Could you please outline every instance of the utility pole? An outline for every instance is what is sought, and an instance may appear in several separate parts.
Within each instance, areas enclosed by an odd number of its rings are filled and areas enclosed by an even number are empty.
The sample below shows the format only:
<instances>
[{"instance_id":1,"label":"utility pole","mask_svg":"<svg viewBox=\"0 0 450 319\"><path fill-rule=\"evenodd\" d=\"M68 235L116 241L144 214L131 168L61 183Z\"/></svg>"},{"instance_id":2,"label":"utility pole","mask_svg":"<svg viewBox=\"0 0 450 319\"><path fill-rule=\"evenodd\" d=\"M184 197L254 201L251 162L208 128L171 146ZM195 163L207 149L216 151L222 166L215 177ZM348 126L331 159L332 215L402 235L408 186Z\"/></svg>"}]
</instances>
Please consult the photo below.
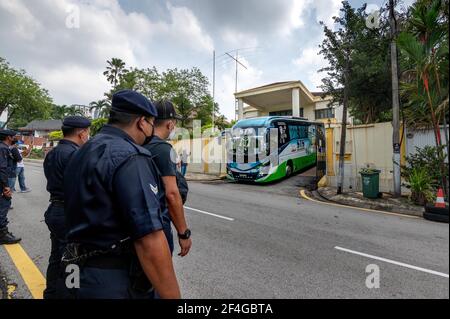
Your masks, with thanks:
<instances>
[{"instance_id":1,"label":"utility pole","mask_svg":"<svg viewBox=\"0 0 450 319\"><path fill-rule=\"evenodd\" d=\"M391 58L392 91L393 123L393 170L394 192L395 197L401 197L401 181L400 158L400 123L399 100L399 94L397 50L396 40L397 36L397 23L395 15L395 0L389 0L390 21L391 35L391 45L390 43Z\"/></svg>"},{"instance_id":2,"label":"utility pole","mask_svg":"<svg viewBox=\"0 0 450 319\"><path fill-rule=\"evenodd\" d=\"M247 67L238 60L238 50L236 50L236 56L234 57L229 54L230 53L224 53L227 55L232 59L235 61L235 93L237 93L238 87L238 64L247 69ZM237 120L237 98L235 101L235 120Z\"/></svg>"},{"instance_id":3,"label":"utility pole","mask_svg":"<svg viewBox=\"0 0 450 319\"><path fill-rule=\"evenodd\" d=\"M212 119L212 126L214 132L215 130L215 71L216 59L215 50L213 50L213 81L212 94L213 102Z\"/></svg>"}]
</instances>

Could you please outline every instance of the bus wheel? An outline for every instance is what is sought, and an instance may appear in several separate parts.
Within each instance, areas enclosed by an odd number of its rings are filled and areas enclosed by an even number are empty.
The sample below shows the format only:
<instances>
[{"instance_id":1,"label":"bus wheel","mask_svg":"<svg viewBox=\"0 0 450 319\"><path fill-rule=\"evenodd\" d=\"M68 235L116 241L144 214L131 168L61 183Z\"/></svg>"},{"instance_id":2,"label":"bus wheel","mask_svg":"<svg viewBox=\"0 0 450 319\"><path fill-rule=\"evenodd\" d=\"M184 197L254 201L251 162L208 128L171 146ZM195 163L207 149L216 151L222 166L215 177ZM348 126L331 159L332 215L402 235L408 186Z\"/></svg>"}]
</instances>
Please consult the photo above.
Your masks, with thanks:
<instances>
[{"instance_id":1,"label":"bus wheel","mask_svg":"<svg viewBox=\"0 0 450 319\"><path fill-rule=\"evenodd\" d=\"M292 163L290 162L288 162L286 166L286 175L284 176L289 177L292 175L293 171Z\"/></svg>"}]
</instances>

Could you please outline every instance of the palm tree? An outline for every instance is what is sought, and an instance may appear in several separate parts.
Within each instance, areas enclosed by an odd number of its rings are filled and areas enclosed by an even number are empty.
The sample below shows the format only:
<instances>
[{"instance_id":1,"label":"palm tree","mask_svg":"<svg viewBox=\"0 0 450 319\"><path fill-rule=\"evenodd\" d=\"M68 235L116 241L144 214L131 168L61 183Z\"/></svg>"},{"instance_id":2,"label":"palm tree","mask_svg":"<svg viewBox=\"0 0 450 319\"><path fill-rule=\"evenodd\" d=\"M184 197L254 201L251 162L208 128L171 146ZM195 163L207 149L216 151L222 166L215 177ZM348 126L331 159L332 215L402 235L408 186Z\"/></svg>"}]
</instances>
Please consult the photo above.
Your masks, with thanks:
<instances>
[{"instance_id":1,"label":"palm tree","mask_svg":"<svg viewBox=\"0 0 450 319\"><path fill-rule=\"evenodd\" d=\"M95 101L91 102L90 105L90 109L91 111L94 110L97 112L98 116L104 118L108 116L111 108L111 106L108 100L102 99L104 100Z\"/></svg>"},{"instance_id":2,"label":"palm tree","mask_svg":"<svg viewBox=\"0 0 450 319\"><path fill-rule=\"evenodd\" d=\"M408 121L414 120L422 124L428 124L433 128L437 148L442 145L440 130L441 116L446 117L445 102L448 98L449 81L448 72L449 49L448 44L448 19L445 23L445 11L440 0L419 0L412 6L408 30L401 33L398 38L398 44L404 55L406 60L410 67L403 75L405 80L402 84L402 95L406 97L406 113L412 117ZM445 163L441 162L442 186L448 195L447 184L445 174Z\"/></svg>"},{"instance_id":3,"label":"palm tree","mask_svg":"<svg viewBox=\"0 0 450 319\"><path fill-rule=\"evenodd\" d=\"M441 145L440 127L439 127L440 119L444 112L438 112L437 108L448 96L448 89L444 90L443 86L448 87L448 40L448 33L442 26L440 22L440 16L441 0L434 0L430 6L429 1L419 1L411 8L410 30L401 33L398 38L398 44L412 68L404 72L404 77L408 78L403 84L403 95L409 97L405 106L409 106L416 120L418 120L418 114L424 113L426 117L419 121L423 124L427 122L432 126L435 134L436 146ZM429 111L419 110L425 106Z\"/></svg>"},{"instance_id":4,"label":"palm tree","mask_svg":"<svg viewBox=\"0 0 450 319\"><path fill-rule=\"evenodd\" d=\"M118 58L112 58L111 60L107 61L108 67L107 65L106 71L102 74L107 77L108 82L112 84L114 89L119 83L119 80L125 71L125 62Z\"/></svg>"},{"instance_id":5,"label":"palm tree","mask_svg":"<svg viewBox=\"0 0 450 319\"><path fill-rule=\"evenodd\" d=\"M82 111L73 106L61 105L53 105L51 113L51 117L52 119L56 119L63 120L65 117L69 116L84 115Z\"/></svg>"}]
</instances>

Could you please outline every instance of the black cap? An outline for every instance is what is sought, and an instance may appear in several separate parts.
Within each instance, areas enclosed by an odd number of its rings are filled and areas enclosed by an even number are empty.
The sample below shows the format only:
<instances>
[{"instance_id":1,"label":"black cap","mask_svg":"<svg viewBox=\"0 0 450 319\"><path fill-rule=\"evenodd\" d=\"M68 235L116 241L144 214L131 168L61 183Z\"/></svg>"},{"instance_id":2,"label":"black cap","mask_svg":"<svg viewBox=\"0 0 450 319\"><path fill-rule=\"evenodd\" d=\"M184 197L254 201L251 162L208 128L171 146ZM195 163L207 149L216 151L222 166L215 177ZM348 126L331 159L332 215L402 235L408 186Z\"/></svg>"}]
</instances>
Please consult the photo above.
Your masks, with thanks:
<instances>
[{"instance_id":1,"label":"black cap","mask_svg":"<svg viewBox=\"0 0 450 319\"><path fill-rule=\"evenodd\" d=\"M64 127L79 128L87 128L91 126L91 121L88 119L84 117L80 116L68 116L70 117L66 117L63 121L63 125Z\"/></svg>"},{"instance_id":2,"label":"black cap","mask_svg":"<svg viewBox=\"0 0 450 319\"><path fill-rule=\"evenodd\" d=\"M165 100L160 101L156 102L155 106L158 112L157 120L174 119L181 120L182 116L178 114L177 115L176 109L173 103L169 101Z\"/></svg>"},{"instance_id":3,"label":"black cap","mask_svg":"<svg viewBox=\"0 0 450 319\"><path fill-rule=\"evenodd\" d=\"M0 130L0 135L5 136L13 136L17 135L17 132L12 130L5 129L1 129L3 130Z\"/></svg>"},{"instance_id":4,"label":"black cap","mask_svg":"<svg viewBox=\"0 0 450 319\"><path fill-rule=\"evenodd\" d=\"M135 91L131 90L121 90L114 94L112 98L112 105L111 109L114 111L126 113L131 114L138 114L140 115L156 117L158 114L156 109L152 102L143 95Z\"/></svg>"}]
</instances>

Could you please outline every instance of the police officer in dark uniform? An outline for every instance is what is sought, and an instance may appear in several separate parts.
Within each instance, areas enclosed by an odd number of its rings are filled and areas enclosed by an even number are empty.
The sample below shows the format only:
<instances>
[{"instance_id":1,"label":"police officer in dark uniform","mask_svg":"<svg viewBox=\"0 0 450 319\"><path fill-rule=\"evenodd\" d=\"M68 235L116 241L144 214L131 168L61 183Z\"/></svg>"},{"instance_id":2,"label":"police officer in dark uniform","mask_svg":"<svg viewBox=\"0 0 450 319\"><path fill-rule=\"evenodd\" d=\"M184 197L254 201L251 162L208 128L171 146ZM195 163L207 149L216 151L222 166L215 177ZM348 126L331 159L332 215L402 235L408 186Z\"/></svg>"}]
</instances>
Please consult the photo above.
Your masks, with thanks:
<instances>
[{"instance_id":1,"label":"police officer in dark uniform","mask_svg":"<svg viewBox=\"0 0 450 319\"><path fill-rule=\"evenodd\" d=\"M72 157L65 174L65 207L68 226L68 243L63 259L64 265L77 264L80 268L80 286L72 290L76 298L91 299L168 298L180 298L180 293L171 258L171 239L165 232L170 225L170 218L167 211L163 186L159 179L151 154L141 146L147 143L153 137L153 122L158 113L153 105L145 96L130 90L122 90L113 95L112 106L108 123L102 130Z\"/></svg>"},{"instance_id":2,"label":"police officer in dark uniform","mask_svg":"<svg viewBox=\"0 0 450 319\"><path fill-rule=\"evenodd\" d=\"M0 130L0 186L1 190L0 203L0 245L7 244L15 244L21 241L21 238L17 238L11 233L9 231L7 226L8 224L7 214L11 206L12 191L9 187L8 180L14 167L14 161L10 149L10 147L14 142L15 131L7 130Z\"/></svg>"},{"instance_id":3,"label":"police officer in dark uniform","mask_svg":"<svg viewBox=\"0 0 450 319\"><path fill-rule=\"evenodd\" d=\"M64 209L64 195L63 180L65 168L73 155L89 138L89 128L91 124L90 120L81 116L70 116L63 120L62 132L64 137L55 148L48 153L44 161L44 171L47 181L47 190L50 194L50 204L45 214L45 221L50 231L51 245L51 252L46 276L47 286L44 292L44 299L53 299L66 298L70 297L66 289L63 275L64 273L61 267L61 260L66 241L66 231Z\"/></svg>"}]
</instances>

